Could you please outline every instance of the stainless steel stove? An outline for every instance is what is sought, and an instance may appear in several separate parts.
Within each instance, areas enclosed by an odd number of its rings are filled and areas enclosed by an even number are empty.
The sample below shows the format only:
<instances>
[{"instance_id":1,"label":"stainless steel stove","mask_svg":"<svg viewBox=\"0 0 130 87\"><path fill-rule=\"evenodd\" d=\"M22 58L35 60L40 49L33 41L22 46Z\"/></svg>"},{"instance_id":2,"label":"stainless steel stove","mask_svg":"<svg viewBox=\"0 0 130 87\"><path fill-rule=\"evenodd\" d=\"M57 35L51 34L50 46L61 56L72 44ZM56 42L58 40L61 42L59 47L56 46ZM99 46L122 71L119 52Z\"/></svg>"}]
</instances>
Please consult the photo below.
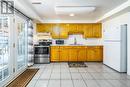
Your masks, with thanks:
<instances>
[{"instance_id":1,"label":"stainless steel stove","mask_svg":"<svg viewBox=\"0 0 130 87\"><path fill-rule=\"evenodd\" d=\"M39 44L34 46L35 52L34 59L34 63L38 64L49 63L50 63L50 44L52 44L52 41L50 40L43 40L39 41Z\"/></svg>"}]
</instances>

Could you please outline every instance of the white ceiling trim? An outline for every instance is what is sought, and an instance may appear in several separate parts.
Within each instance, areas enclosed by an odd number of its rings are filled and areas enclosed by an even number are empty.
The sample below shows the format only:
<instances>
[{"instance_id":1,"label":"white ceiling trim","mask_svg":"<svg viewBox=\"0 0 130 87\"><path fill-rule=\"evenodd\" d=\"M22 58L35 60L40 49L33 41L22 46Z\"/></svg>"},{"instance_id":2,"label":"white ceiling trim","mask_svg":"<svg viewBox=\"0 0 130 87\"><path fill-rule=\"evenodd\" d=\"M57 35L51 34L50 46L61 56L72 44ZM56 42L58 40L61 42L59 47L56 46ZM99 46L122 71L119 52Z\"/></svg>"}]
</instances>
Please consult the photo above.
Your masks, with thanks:
<instances>
[{"instance_id":1,"label":"white ceiling trim","mask_svg":"<svg viewBox=\"0 0 130 87\"><path fill-rule=\"evenodd\" d=\"M128 8L129 8L130 4L130 0L128 0L128 1L122 4L116 8L107 13L102 17L97 20L96 21L96 22L100 22L118 13Z\"/></svg>"}]
</instances>

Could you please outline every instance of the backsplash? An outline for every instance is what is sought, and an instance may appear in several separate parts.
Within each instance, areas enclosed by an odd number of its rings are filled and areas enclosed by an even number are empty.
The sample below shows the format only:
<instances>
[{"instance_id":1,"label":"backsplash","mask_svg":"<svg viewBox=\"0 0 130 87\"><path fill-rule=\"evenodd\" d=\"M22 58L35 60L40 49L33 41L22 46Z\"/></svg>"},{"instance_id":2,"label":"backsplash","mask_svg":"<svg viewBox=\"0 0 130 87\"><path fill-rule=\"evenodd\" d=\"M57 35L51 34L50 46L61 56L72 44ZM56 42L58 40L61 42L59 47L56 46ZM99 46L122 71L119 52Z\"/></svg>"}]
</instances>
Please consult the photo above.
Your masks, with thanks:
<instances>
[{"instance_id":1,"label":"backsplash","mask_svg":"<svg viewBox=\"0 0 130 87\"><path fill-rule=\"evenodd\" d=\"M75 34L77 35L69 35L69 38L68 39L64 39L63 38L64 42L65 45L74 44L75 39L74 41L75 37L76 39L77 44L90 45L102 45L103 43L102 39L98 38L87 38L89 39L82 38L84 37L80 34ZM56 45L55 40L56 40L58 39L53 39L53 45Z\"/></svg>"}]
</instances>

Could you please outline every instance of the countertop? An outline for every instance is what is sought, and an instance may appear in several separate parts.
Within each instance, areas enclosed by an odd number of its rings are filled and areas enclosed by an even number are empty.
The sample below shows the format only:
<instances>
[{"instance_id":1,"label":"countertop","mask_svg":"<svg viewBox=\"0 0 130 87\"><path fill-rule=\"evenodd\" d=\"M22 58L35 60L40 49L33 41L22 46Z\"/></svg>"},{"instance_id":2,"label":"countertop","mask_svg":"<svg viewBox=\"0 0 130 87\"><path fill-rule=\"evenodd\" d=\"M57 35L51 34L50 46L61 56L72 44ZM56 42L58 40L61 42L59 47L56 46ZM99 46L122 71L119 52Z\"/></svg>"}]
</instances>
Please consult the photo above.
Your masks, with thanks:
<instances>
[{"instance_id":1,"label":"countertop","mask_svg":"<svg viewBox=\"0 0 130 87\"><path fill-rule=\"evenodd\" d=\"M100 44L89 44L77 45L68 45L70 44L58 45L55 44L50 46L104 46Z\"/></svg>"}]
</instances>

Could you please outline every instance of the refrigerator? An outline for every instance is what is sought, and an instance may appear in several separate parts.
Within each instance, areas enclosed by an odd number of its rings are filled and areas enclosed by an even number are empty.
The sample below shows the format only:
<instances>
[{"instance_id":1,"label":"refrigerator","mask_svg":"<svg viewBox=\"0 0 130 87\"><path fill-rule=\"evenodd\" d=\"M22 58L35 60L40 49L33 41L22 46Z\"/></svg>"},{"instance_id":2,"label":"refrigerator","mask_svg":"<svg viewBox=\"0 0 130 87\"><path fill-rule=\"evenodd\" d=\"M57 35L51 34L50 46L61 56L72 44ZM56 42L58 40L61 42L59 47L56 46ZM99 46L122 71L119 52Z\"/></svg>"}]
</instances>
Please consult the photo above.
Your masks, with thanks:
<instances>
[{"instance_id":1,"label":"refrigerator","mask_svg":"<svg viewBox=\"0 0 130 87\"><path fill-rule=\"evenodd\" d=\"M121 25L120 27L115 27L107 29L104 31L104 56L103 63L113 69L119 72L127 72L127 24L123 24L125 25Z\"/></svg>"}]
</instances>

